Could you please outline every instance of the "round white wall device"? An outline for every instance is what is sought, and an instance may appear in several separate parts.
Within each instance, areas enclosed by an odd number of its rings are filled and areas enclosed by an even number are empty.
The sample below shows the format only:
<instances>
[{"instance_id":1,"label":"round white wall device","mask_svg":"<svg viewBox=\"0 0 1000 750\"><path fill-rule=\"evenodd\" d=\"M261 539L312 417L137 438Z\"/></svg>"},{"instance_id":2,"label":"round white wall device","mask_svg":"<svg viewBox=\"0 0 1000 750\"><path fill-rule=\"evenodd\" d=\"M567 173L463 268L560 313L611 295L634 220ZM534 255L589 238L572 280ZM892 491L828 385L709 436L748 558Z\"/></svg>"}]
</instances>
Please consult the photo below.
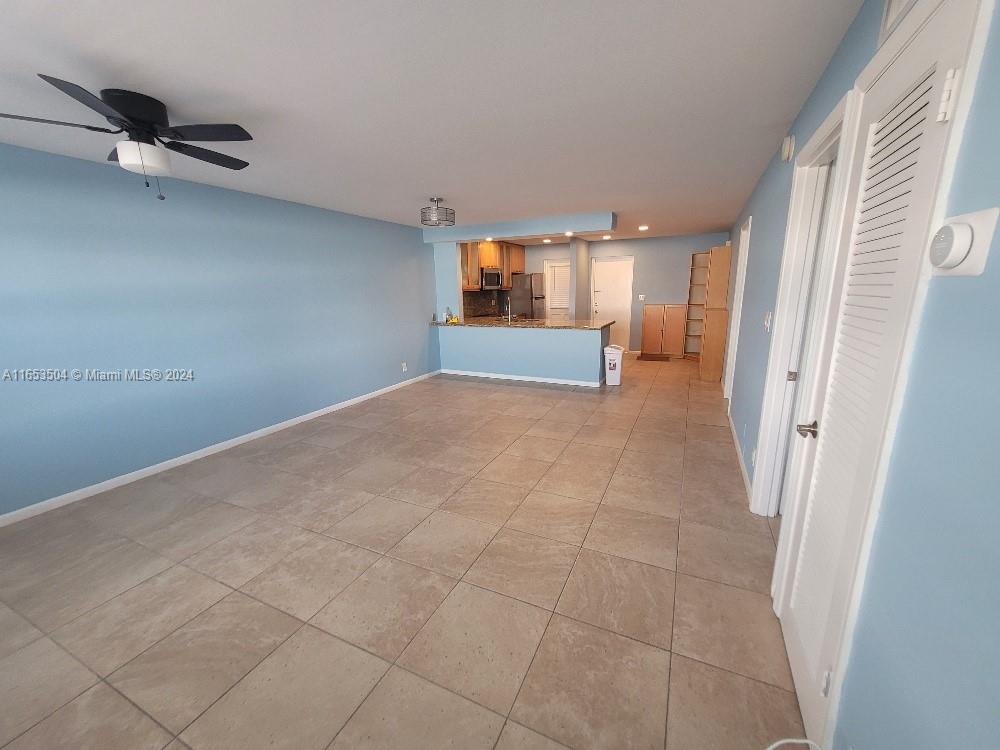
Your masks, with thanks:
<instances>
[{"instance_id":1,"label":"round white wall device","mask_svg":"<svg viewBox=\"0 0 1000 750\"><path fill-rule=\"evenodd\" d=\"M933 237L930 250L930 261L934 267L946 269L951 269L962 263L968 256L973 244L973 230L971 226L965 223L956 222L943 225Z\"/></svg>"},{"instance_id":2,"label":"round white wall device","mask_svg":"<svg viewBox=\"0 0 1000 750\"><path fill-rule=\"evenodd\" d=\"M169 152L165 149L156 145L126 140L117 142L116 148L119 165L125 169L133 172L150 176L167 176L171 174Z\"/></svg>"}]
</instances>

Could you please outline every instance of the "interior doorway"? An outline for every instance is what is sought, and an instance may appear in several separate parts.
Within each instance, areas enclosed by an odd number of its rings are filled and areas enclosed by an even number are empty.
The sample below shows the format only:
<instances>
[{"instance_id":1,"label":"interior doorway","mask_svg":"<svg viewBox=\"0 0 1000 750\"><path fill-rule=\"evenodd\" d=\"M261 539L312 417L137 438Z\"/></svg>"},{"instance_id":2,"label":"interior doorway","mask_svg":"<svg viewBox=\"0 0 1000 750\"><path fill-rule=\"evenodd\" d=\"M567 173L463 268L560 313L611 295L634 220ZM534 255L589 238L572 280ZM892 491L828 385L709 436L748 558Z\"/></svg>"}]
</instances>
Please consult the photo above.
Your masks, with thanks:
<instances>
[{"instance_id":1,"label":"interior doorway","mask_svg":"<svg viewBox=\"0 0 1000 750\"><path fill-rule=\"evenodd\" d=\"M610 343L621 346L627 351L630 347L631 318L634 258L630 256L610 258L593 258L591 268L591 311L594 319L614 320L610 334Z\"/></svg>"}]
</instances>

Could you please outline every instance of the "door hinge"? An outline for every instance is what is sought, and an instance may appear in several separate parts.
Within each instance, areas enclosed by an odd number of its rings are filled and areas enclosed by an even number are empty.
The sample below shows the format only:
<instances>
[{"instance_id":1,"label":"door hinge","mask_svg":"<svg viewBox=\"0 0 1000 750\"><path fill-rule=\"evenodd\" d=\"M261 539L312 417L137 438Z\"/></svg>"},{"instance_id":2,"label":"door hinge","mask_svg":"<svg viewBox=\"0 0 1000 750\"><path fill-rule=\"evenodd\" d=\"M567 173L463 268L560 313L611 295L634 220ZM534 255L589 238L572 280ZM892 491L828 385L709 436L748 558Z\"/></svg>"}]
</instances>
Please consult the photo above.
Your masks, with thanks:
<instances>
[{"instance_id":1,"label":"door hinge","mask_svg":"<svg viewBox=\"0 0 1000 750\"><path fill-rule=\"evenodd\" d=\"M788 371L786 376L786 380L790 382L796 382L798 379L798 372L794 371Z\"/></svg>"},{"instance_id":2,"label":"door hinge","mask_svg":"<svg viewBox=\"0 0 1000 750\"><path fill-rule=\"evenodd\" d=\"M823 676L821 686L821 696L825 698L829 697L832 681L832 670L827 670Z\"/></svg>"},{"instance_id":3,"label":"door hinge","mask_svg":"<svg viewBox=\"0 0 1000 750\"><path fill-rule=\"evenodd\" d=\"M942 123L950 121L952 116L957 95L958 82L960 77L960 70L952 68L947 71L945 77L943 84L936 121Z\"/></svg>"},{"instance_id":4,"label":"door hinge","mask_svg":"<svg viewBox=\"0 0 1000 750\"><path fill-rule=\"evenodd\" d=\"M801 437L806 438L808 437L817 438L818 432L818 421L814 420L812 423L806 424L800 424L796 425L796 431Z\"/></svg>"}]
</instances>

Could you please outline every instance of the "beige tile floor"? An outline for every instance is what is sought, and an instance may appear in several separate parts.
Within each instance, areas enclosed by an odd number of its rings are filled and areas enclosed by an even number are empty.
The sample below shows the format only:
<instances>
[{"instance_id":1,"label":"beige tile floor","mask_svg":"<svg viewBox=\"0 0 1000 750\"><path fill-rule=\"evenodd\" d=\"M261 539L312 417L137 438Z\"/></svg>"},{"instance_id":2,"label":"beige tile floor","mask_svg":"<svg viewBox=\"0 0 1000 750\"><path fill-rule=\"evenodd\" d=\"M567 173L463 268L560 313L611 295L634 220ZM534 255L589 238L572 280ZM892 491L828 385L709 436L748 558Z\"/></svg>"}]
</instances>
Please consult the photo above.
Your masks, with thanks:
<instances>
[{"instance_id":1,"label":"beige tile floor","mask_svg":"<svg viewBox=\"0 0 1000 750\"><path fill-rule=\"evenodd\" d=\"M153 477L0 530L0 746L15 748L438 748L655 748L659 750L760 750L776 739L801 735L800 719L780 631L767 595L777 526L750 515L719 388L699 382L691 363L629 360L621 388L594 390L436 377Z\"/></svg>"}]
</instances>

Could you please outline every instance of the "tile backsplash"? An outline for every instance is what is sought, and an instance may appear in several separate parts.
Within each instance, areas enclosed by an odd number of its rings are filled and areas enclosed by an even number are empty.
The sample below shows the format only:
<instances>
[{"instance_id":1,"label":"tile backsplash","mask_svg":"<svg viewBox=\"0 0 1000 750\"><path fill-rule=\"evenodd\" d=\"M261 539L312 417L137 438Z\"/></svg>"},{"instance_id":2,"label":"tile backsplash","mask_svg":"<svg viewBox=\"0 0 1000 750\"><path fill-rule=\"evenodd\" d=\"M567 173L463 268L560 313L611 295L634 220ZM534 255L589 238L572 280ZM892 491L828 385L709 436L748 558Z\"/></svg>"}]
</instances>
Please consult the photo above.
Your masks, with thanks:
<instances>
[{"instance_id":1,"label":"tile backsplash","mask_svg":"<svg viewBox=\"0 0 1000 750\"><path fill-rule=\"evenodd\" d=\"M488 291L467 291L463 292L464 317L491 316L497 316L501 315L506 305L508 297L508 292L504 290L492 290Z\"/></svg>"}]
</instances>

